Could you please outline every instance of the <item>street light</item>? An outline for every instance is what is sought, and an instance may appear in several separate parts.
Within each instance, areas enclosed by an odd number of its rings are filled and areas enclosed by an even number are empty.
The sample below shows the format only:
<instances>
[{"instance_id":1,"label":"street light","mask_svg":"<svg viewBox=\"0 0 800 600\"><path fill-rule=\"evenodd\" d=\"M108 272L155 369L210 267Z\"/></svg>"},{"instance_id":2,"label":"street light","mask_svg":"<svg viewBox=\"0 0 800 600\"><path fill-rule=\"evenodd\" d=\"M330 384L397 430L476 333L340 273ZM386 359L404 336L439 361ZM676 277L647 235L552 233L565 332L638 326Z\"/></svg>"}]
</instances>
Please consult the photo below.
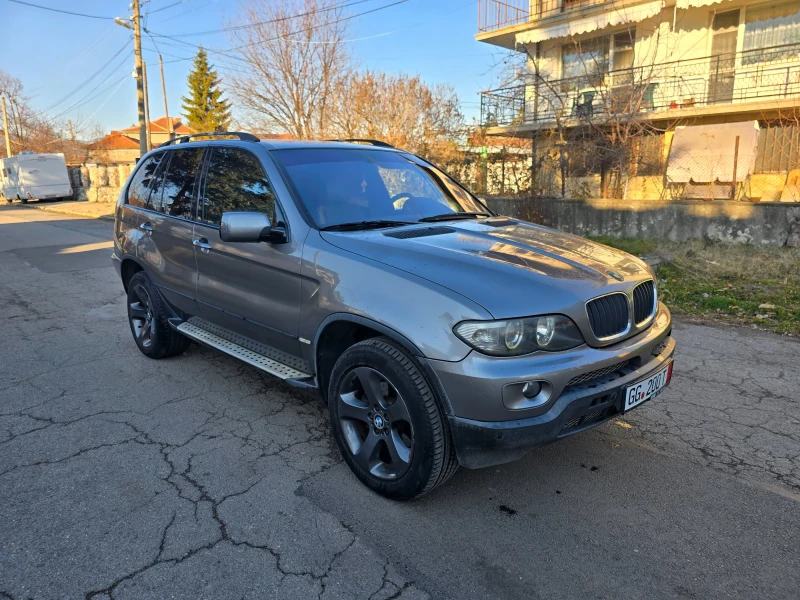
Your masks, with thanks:
<instances>
[{"instance_id":1,"label":"street light","mask_svg":"<svg viewBox=\"0 0 800 600\"><path fill-rule=\"evenodd\" d=\"M115 17L113 22L128 29L133 29L133 27L129 20L124 19L119 17Z\"/></svg>"}]
</instances>

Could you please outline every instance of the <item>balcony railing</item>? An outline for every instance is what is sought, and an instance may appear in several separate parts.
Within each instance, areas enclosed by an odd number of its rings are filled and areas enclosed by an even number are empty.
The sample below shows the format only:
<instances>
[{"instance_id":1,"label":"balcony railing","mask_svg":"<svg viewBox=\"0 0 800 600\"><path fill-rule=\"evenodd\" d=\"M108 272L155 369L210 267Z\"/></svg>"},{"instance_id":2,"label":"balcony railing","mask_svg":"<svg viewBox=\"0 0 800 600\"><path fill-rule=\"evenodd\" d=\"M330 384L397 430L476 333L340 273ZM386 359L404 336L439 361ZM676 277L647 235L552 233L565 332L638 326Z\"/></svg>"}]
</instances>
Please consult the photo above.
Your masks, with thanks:
<instances>
[{"instance_id":1,"label":"balcony railing","mask_svg":"<svg viewBox=\"0 0 800 600\"><path fill-rule=\"evenodd\" d=\"M597 70L578 77L555 80L532 77L523 85L484 92L481 99L481 121L486 126L553 125L559 122L568 124L586 120L599 121L628 116L640 116L663 111L674 111L676 119L680 117L682 111L699 107L762 101L767 111L771 102L794 97L800 107L800 43L729 54L669 62L614 71Z\"/></svg>"},{"instance_id":2,"label":"balcony railing","mask_svg":"<svg viewBox=\"0 0 800 600\"><path fill-rule=\"evenodd\" d=\"M485 32L520 23L527 21L529 16L529 8L531 4L531 0L478 0L478 28L479 32Z\"/></svg>"},{"instance_id":3,"label":"balcony railing","mask_svg":"<svg viewBox=\"0 0 800 600\"><path fill-rule=\"evenodd\" d=\"M482 33L525 22L543 19L590 6L609 3L613 0L478 0L479 15L478 24L478 30Z\"/></svg>"}]
</instances>

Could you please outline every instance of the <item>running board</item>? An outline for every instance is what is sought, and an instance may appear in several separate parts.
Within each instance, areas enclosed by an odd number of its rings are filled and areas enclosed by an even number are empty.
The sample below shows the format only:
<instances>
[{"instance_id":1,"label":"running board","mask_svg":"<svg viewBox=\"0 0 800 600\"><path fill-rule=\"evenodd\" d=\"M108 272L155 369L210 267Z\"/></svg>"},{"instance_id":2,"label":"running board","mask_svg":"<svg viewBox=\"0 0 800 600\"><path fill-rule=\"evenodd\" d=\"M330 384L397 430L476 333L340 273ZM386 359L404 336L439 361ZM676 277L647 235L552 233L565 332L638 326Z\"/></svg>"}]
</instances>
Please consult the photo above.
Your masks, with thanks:
<instances>
[{"instance_id":1,"label":"running board","mask_svg":"<svg viewBox=\"0 0 800 600\"><path fill-rule=\"evenodd\" d=\"M175 328L188 338L223 352L281 379L304 379L312 377L311 375L254 351L189 322L183 322Z\"/></svg>"}]
</instances>

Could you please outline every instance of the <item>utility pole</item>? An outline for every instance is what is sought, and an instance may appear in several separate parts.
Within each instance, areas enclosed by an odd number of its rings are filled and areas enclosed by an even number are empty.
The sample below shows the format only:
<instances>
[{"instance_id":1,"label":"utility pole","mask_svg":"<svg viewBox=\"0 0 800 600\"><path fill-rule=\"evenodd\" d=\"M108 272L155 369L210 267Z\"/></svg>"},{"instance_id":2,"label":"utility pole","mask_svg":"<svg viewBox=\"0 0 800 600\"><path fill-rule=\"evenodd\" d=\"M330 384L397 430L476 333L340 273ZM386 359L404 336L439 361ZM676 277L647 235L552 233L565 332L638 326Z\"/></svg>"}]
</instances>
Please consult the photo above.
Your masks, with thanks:
<instances>
[{"instance_id":1,"label":"utility pole","mask_svg":"<svg viewBox=\"0 0 800 600\"><path fill-rule=\"evenodd\" d=\"M132 0L134 37L135 65L135 69L137 84L137 99L139 134L139 142L140 158L148 151L145 109L144 81L141 42L141 25L140 0Z\"/></svg>"},{"instance_id":2,"label":"utility pole","mask_svg":"<svg viewBox=\"0 0 800 600\"><path fill-rule=\"evenodd\" d=\"M70 155L67 160L69 161L74 159L76 143L76 135L74 130L74 126L72 120L68 120L67 124L69 132L71 144L71 148Z\"/></svg>"},{"instance_id":3,"label":"utility pole","mask_svg":"<svg viewBox=\"0 0 800 600\"><path fill-rule=\"evenodd\" d=\"M147 73L146 62L142 61L143 73L143 83L145 103L145 115L146 129L147 151L149 152L152 148L151 125L149 109L149 96L147 80Z\"/></svg>"},{"instance_id":4,"label":"utility pole","mask_svg":"<svg viewBox=\"0 0 800 600\"><path fill-rule=\"evenodd\" d=\"M164 72L163 67L163 62L161 54L159 52L159 62L163 95L164 99L164 103L165 117L167 121L168 125L169 137L170 140L174 139L174 129L172 121L169 115L167 98L167 94L165 84Z\"/></svg>"},{"instance_id":5,"label":"utility pole","mask_svg":"<svg viewBox=\"0 0 800 600\"><path fill-rule=\"evenodd\" d=\"M7 158L11 158L11 147L8 126L7 114L6 107L6 101L3 95L0 99L2 102L2 108L3 122L5 141Z\"/></svg>"}]
</instances>

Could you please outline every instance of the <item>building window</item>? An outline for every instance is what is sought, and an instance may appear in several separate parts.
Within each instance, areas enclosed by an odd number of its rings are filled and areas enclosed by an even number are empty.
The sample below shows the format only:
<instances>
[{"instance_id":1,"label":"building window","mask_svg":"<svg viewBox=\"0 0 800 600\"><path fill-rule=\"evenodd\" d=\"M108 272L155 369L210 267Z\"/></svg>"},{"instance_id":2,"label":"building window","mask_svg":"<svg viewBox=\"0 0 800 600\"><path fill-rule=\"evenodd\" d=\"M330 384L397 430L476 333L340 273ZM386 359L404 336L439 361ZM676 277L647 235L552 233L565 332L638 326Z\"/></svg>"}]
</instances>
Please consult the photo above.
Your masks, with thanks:
<instances>
[{"instance_id":1,"label":"building window","mask_svg":"<svg viewBox=\"0 0 800 600\"><path fill-rule=\"evenodd\" d=\"M631 85L633 81L634 49L635 33L635 28L613 35L613 59L612 68L614 72L614 85Z\"/></svg>"},{"instance_id":2,"label":"building window","mask_svg":"<svg viewBox=\"0 0 800 600\"><path fill-rule=\"evenodd\" d=\"M609 40L608 36L604 36L580 42L564 45L562 49L562 78L575 80L569 84L573 89L601 85L604 74L608 71L609 59Z\"/></svg>"},{"instance_id":3,"label":"building window","mask_svg":"<svg viewBox=\"0 0 800 600\"><path fill-rule=\"evenodd\" d=\"M759 131L757 153L754 173L783 173L800 168L800 126L796 123L785 123L768 123Z\"/></svg>"},{"instance_id":4,"label":"building window","mask_svg":"<svg viewBox=\"0 0 800 600\"><path fill-rule=\"evenodd\" d=\"M746 9L745 20L744 47L743 64L749 64L798 57L800 53L800 5L795 2Z\"/></svg>"}]
</instances>

